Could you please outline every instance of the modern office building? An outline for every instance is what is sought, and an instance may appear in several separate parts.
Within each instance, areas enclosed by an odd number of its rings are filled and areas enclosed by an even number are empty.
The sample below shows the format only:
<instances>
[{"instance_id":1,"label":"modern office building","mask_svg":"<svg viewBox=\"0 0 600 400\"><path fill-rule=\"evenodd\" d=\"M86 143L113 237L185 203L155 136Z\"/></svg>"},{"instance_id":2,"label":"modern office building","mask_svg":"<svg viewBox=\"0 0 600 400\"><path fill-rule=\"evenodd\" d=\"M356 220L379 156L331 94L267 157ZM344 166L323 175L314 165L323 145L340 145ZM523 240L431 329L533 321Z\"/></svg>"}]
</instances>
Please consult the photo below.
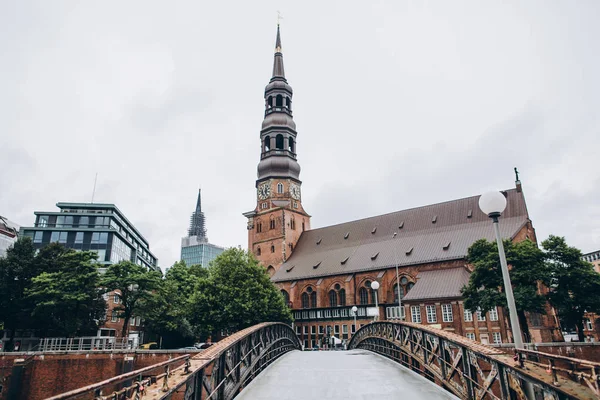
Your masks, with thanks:
<instances>
[{"instance_id":1,"label":"modern office building","mask_svg":"<svg viewBox=\"0 0 600 400\"><path fill-rule=\"evenodd\" d=\"M19 231L19 226L0 215L0 258L6 256L6 251L17 239Z\"/></svg>"},{"instance_id":2,"label":"modern office building","mask_svg":"<svg viewBox=\"0 0 600 400\"><path fill-rule=\"evenodd\" d=\"M223 247L217 246L209 243L208 241L205 216L201 208L201 190L199 190L196 207L190 219L190 226L188 230L188 236L183 238L181 244L181 260L185 262L187 266L194 265L201 265L205 267L215 258L224 251Z\"/></svg>"},{"instance_id":3,"label":"modern office building","mask_svg":"<svg viewBox=\"0 0 600 400\"><path fill-rule=\"evenodd\" d=\"M105 266L125 260L136 263L158 271L157 259L150 251L148 242L134 226L114 204L78 203L66 203L62 202L55 205L61 210L52 212L42 211L35 211L36 219L33 227L23 227L20 235L31 237L36 248L40 248L52 242L58 242L69 248L93 251L98 254L98 262Z\"/></svg>"},{"instance_id":4,"label":"modern office building","mask_svg":"<svg viewBox=\"0 0 600 400\"><path fill-rule=\"evenodd\" d=\"M114 204L86 203L68 203L62 202L56 204L60 211L37 211L34 226L21 228L20 235L31 237L36 248L41 248L50 243L57 242L68 248L96 252L98 256L99 271L104 272L109 265L123 261L130 261L153 270L160 271L156 256L150 251L148 242L135 227ZM105 322L98 332L98 336L119 336L124 322L117 310L120 300L118 293L112 292L105 295L108 307ZM141 318L134 316L130 321L129 338L135 342L142 341Z\"/></svg>"},{"instance_id":5,"label":"modern office building","mask_svg":"<svg viewBox=\"0 0 600 400\"><path fill-rule=\"evenodd\" d=\"M584 254L583 253L582 259L592 264L596 272L600 273L600 250L599 250L592 252Z\"/></svg>"}]
</instances>

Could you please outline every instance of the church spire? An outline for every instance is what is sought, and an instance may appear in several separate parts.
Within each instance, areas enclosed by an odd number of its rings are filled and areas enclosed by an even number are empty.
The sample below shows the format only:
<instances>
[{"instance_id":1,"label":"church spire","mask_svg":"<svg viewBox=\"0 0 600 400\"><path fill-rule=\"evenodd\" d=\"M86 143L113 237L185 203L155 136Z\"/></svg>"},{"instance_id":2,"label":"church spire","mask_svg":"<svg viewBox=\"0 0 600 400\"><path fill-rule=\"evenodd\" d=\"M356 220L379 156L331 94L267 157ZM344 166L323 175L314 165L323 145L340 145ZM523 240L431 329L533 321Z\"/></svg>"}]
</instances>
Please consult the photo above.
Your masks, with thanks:
<instances>
[{"instance_id":1,"label":"church spire","mask_svg":"<svg viewBox=\"0 0 600 400\"><path fill-rule=\"evenodd\" d=\"M201 188L199 190L196 207L190 218L190 226L188 230L188 237L197 236L199 241L206 242L208 241L206 228L205 225L205 218L204 214L201 209Z\"/></svg>"},{"instance_id":2,"label":"church spire","mask_svg":"<svg viewBox=\"0 0 600 400\"><path fill-rule=\"evenodd\" d=\"M283 79L285 82L285 74L284 70L282 48L281 43L280 30L279 23L277 26L277 32L275 50L274 59L273 72L271 80L272 81L279 79Z\"/></svg>"}]
</instances>

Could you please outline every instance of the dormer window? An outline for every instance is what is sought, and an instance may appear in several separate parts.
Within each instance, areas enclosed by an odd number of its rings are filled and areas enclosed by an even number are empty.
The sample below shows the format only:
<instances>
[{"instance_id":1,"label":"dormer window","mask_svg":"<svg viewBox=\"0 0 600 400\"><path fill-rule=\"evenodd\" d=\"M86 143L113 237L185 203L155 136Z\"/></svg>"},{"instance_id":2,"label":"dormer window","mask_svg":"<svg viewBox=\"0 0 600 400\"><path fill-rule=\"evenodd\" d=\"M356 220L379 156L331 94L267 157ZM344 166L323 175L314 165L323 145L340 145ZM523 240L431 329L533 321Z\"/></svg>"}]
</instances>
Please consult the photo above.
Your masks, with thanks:
<instances>
[{"instance_id":1,"label":"dormer window","mask_svg":"<svg viewBox=\"0 0 600 400\"><path fill-rule=\"evenodd\" d=\"M350 234L350 232L348 232L344 235L344 239L348 239L348 238Z\"/></svg>"}]
</instances>

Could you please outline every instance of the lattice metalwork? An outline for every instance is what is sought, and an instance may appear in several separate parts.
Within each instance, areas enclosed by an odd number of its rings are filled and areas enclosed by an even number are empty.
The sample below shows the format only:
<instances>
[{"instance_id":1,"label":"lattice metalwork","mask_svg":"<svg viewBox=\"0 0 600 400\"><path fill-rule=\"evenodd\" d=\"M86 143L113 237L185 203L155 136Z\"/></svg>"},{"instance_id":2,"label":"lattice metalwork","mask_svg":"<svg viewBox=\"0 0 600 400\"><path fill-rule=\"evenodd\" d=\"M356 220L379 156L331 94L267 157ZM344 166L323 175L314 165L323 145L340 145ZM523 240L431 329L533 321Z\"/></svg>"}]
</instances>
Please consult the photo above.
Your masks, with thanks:
<instances>
[{"instance_id":1,"label":"lattice metalwork","mask_svg":"<svg viewBox=\"0 0 600 400\"><path fill-rule=\"evenodd\" d=\"M532 400L593 399L599 399L598 382L600 364L583 360L573 359L526 350L519 350L512 355L495 348L483 345L452 333L417 324L405 322L373 322L358 330L349 343L348 348L369 350L389 358L420 374L448 390L461 399L528 399Z\"/></svg>"}]
</instances>

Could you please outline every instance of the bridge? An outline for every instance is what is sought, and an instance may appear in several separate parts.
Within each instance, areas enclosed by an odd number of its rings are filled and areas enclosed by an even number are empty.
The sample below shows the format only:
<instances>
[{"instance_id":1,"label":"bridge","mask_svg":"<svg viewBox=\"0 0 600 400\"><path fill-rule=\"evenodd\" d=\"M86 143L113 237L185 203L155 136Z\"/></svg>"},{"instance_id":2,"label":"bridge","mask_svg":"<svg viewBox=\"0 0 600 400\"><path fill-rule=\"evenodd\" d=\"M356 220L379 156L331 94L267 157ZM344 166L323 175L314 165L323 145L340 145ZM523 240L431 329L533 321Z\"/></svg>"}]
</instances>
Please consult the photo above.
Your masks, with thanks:
<instances>
[{"instance_id":1,"label":"bridge","mask_svg":"<svg viewBox=\"0 0 600 400\"><path fill-rule=\"evenodd\" d=\"M349 351L301 352L301 344L290 326L279 323L264 323L239 331L198 355L185 355L52 397L48 400L85 399L103 400L114 399L205 399L228 400L236 397L240 399L290 399L316 395L320 398L347 399L376 396L380 399L404 397L412 399L424 398L439 399L449 398L472 399L599 399L600 363L526 350L506 351L477 343L455 334L413 323L384 321L371 323L358 330L349 342Z\"/></svg>"}]
</instances>

